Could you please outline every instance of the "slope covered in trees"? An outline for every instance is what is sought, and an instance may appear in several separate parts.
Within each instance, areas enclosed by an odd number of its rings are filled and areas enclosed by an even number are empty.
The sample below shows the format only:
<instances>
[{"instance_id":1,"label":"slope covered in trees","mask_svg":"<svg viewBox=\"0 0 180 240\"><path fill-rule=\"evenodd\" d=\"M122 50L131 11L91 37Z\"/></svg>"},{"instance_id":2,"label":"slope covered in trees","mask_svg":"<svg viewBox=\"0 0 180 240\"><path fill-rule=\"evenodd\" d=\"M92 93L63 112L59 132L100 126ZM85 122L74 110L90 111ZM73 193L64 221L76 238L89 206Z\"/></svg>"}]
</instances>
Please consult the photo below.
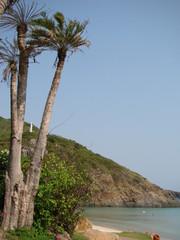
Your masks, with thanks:
<instances>
[{"instance_id":1,"label":"slope covered in trees","mask_svg":"<svg viewBox=\"0 0 180 240\"><path fill-rule=\"evenodd\" d=\"M74 141L66 139L62 137L54 135L48 135L46 154L53 153L61 160L65 161L70 165L74 164L78 170L87 169L89 176L93 181L93 192L91 200L91 205L102 206L116 206L139 207L175 207L180 206L180 204L174 195L149 182L149 181L140 175L118 164L113 161L91 151L85 147ZM31 158L34 149L34 145L38 132L38 127L33 127L33 133L29 132L30 123L25 123L23 137L22 152L25 157ZM10 127L10 120L2 118L0 118L0 150L2 150L9 147Z\"/></svg>"}]
</instances>

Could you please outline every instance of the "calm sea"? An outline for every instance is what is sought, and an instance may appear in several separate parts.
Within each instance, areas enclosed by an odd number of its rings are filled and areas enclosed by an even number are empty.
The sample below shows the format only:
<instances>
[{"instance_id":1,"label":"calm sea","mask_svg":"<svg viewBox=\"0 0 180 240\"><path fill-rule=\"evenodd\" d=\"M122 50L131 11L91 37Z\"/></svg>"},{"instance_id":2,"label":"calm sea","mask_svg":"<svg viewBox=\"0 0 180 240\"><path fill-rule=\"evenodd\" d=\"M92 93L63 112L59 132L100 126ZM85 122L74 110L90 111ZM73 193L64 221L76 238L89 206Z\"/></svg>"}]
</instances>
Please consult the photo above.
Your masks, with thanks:
<instances>
[{"instance_id":1,"label":"calm sea","mask_svg":"<svg viewBox=\"0 0 180 240\"><path fill-rule=\"evenodd\" d=\"M85 210L85 214L91 222L95 225L114 228L120 230L129 231L150 232L154 232L160 235L161 239L176 240L180 240L180 208L122 208L106 207L96 208L90 207Z\"/></svg>"}]
</instances>

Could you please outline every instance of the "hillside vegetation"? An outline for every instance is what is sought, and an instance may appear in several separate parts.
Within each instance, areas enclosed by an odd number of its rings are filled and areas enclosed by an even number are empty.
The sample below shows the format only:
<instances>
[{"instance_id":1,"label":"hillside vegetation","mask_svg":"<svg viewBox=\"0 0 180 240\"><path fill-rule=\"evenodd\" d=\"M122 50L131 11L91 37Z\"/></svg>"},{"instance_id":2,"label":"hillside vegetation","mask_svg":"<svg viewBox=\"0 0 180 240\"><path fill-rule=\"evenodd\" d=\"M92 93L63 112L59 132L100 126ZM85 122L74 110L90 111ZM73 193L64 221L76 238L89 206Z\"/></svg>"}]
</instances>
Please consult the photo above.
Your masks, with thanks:
<instances>
[{"instance_id":1,"label":"hillside vegetation","mask_svg":"<svg viewBox=\"0 0 180 240\"><path fill-rule=\"evenodd\" d=\"M74 164L78 170L87 169L89 176L93 181L93 193L92 195L91 204L97 206L116 206L139 207L175 207L180 206L180 204L174 195L149 182L149 181L137 173L133 172L111 160L94 153L78 143L56 135L48 135L48 138L46 150L46 155L49 153L54 153L60 160L64 160L70 165ZM29 132L30 123L25 123L23 137L23 143L22 154L26 157L30 158L34 150L34 146L38 131L37 127L33 126L33 133ZM7 148L9 148L10 130L10 120L0 117L0 150Z\"/></svg>"}]
</instances>

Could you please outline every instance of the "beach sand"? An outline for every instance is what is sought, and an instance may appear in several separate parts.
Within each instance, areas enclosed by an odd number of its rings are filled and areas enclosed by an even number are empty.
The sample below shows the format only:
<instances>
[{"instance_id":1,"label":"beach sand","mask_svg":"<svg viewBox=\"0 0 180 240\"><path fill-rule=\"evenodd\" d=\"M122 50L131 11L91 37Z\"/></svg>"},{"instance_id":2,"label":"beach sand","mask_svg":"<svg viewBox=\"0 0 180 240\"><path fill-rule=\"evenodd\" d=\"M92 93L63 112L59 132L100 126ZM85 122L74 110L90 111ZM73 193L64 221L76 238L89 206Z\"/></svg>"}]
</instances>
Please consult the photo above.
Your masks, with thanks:
<instances>
[{"instance_id":1,"label":"beach sand","mask_svg":"<svg viewBox=\"0 0 180 240\"><path fill-rule=\"evenodd\" d=\"M104 232L111 233L119 233L124 232L116 229L100 226L96 225L94 225L93 224L92 229L97 230ZM163 240L172 240L170 239L161 237L160 239ZM122 239L124 239L123 237Z\"/></svg>"},{"instance_id":2,"label":"beach sand","mask_svg":"<svg viewBox=\"0 0 180 240\"><path fill-rule=\"evenodd\" d=\"M104 232L113 233L121 233L122 231L116 229L104 227L95 225L93 225L92 229L97 230Z\"/></svg>"}]
</instances>

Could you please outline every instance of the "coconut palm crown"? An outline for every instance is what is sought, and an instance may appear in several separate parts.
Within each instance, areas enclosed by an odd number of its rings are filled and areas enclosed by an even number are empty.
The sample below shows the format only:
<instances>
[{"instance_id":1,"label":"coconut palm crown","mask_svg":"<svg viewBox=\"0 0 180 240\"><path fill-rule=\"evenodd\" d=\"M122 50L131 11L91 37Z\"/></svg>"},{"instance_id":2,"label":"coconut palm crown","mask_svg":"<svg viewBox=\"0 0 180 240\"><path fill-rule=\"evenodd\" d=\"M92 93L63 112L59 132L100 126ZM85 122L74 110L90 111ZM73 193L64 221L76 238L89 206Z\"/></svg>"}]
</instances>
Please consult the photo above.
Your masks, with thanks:
<instances>
[{"instance_id":1,"label":"coconut palm crown","mask_svg":"<svg viewBox=\"0 0 180 240\"><path fill-rule=\"evenodd\" d=\"M83 21L85 22L81 23L75 20L71 20L65 21L64 15L58 11L55 15L54 13L53 19L49 19L46 14L45 12L41 13L41 17L32 21L33 26L32 30L31 35L32 40L29 42L41 47L43 46L50 50L58 52L58 56L59 60L64 56L65 57L67 52L73 53L81 49L78 47L85 45L89 48L90 42L85 39L82 36L85 30L88 23L88 21Z\"/></svg>"}]
</instances>

